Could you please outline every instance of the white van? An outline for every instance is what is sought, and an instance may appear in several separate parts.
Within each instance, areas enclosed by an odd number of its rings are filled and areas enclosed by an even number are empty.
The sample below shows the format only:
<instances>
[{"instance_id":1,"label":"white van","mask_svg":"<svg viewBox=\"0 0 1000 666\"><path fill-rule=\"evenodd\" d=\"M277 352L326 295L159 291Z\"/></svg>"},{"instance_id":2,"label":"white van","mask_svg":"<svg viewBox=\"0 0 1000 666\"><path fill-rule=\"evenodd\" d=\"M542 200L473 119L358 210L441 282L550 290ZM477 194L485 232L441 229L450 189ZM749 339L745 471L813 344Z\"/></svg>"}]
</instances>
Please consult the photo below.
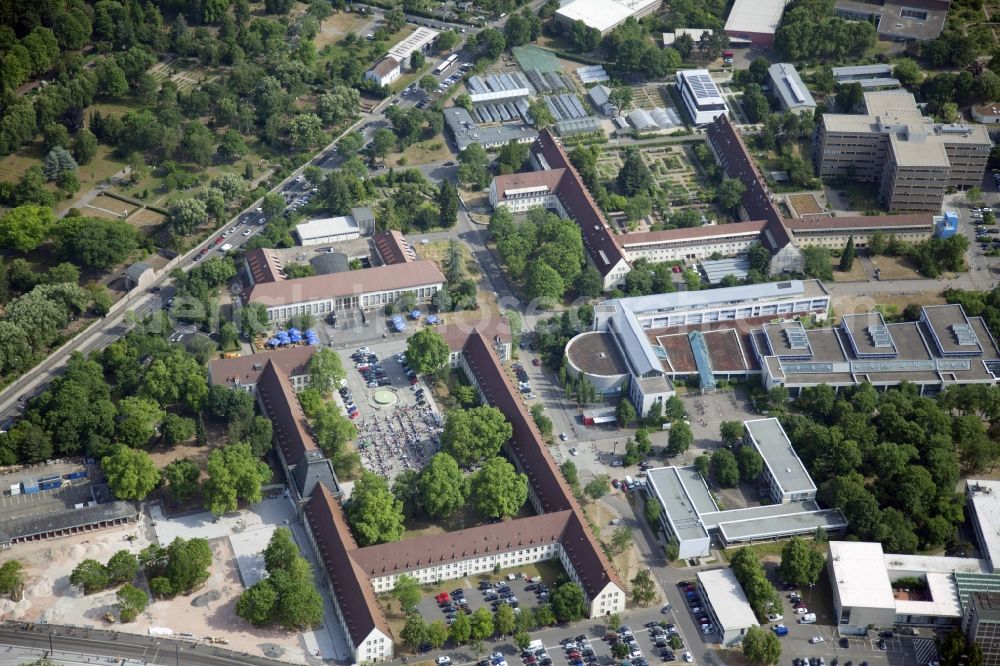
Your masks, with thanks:
<instances>
[{"instance_id":1,"label":"white van","mask_svg":"<svg viewBox=\"0 0 1000 666\"><path fill-rule=\"evenodd\" d=\"M817 617L815 613L806 613L797 621L801 624L811 624L816 623Z\"/></svg>"},{"instance_id":2,"label":"white van","mask_svg":"<svg viewBox=\"0 0 1000 666\"><path fill-rule=\"evenodd\" d=\"M627 475L625 478L625 482L627 486L628 486L630 490L633 486L634 487L635 483L632 477Z\"/></svg>"}]
</instances>

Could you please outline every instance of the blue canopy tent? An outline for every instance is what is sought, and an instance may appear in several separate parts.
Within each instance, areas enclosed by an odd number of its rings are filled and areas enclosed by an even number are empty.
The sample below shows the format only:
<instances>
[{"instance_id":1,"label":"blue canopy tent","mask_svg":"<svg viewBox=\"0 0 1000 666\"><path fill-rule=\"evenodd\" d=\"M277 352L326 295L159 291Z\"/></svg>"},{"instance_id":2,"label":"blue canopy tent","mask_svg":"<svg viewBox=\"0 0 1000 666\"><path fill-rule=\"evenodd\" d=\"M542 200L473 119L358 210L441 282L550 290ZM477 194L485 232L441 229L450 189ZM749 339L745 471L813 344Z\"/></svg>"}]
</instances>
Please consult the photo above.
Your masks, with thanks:
<instances>
[{"instance_id":1,"label":"blue canopy tent","mask_svg":"<svg viewBox=\"0 0 1000 666\"><path fill-rule=\"evenodd\" d=\"M421 316L422 312L418 310L414 310L410 312L410 317L414 320L418 320Z\"/></svg>"}]
</instances>

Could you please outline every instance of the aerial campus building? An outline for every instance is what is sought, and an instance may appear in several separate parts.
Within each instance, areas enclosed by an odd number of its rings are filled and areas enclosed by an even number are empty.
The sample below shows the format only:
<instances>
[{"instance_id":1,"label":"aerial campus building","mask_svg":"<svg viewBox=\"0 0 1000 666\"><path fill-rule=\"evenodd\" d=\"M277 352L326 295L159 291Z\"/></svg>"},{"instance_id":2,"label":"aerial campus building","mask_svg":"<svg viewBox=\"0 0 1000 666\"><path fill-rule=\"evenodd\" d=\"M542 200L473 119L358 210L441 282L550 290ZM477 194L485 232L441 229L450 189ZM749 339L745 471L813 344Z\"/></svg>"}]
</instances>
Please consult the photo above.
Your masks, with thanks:
<instances>
[{"instance_id":1,"label":"aerial campus building","mask_svg":"<svg viewBox=\"0 0 1000 666\"><path fill-rule=\"evenodd\" d=\"M869 92L864 94L865 112L861 114L824 114L817 136L815 154L818 174L824 178L843 178L878 182L880 199L890 210L902 212L939 211L947 188L963 189L977 185L981 182L993 143L985 127L965 124L940 124L922 115L912 94L903 92Z\"/></svg>"},{"instance_id":2,"label":"aerial campus building","mask_svg":"<svg viewBox=\"0 0 1000 666\"><path fill-rule=\"evenodd\" d=\"M739 43L748 44L758 48L769 48L773 46L774 36L780 24L786 6L790 0L735 0L725 24L724 31L730 38L731 43Z\"/></svg>"},{"instance_id":3,"label":"aerial campus building","mask_svg":"<svg viewBox=\"0 0 1000 666\"><path fill-rule=\"evenodd\" d=\"M305 246L329 244L353 239L373 234L375 227L375 221L371 209L366 207L352 208L350 215L309 220L296 226L295 233L298 237L301 245Z\"/></svg>"},{"instance_id":4,"label":"aerial campus building","mask_svg":"<svg viewBox=\"0 0 1000 666\"><path fill-rule=\"evenodd\" d=\"M814 99L793 65L788 63L777 63L770 66L768 70L768 78L770 82L772 93L779 103L783 111L791 111L797 113L813 113L817 106Z\"/></svg>"},{"instance_id":5,"label":"aerial campus building","mask_svg":"<svg viewBox=\"0 0 1000 666\"><path fill-rule=\"evenodd\" d=\"M729 111L718 87L712 79L708 70L685 70L677 71L675 75L676 85L687 110L695 125L701 125L709 123L719 116L726 115Z\"/></svg>"},{"instance_id":6,"label":"aerial campus building","mask_svg":"<svg viewBox=\"0 0 1000 666\"><path fill-rule=\"evenodd\" d=\"M789 281L693 292L680 292L610 300L595 306L593 330L579 334L569 341L566 348L567 367L570 374L585 376L602 395L616 395L627 385L628 396L641 415L646 415L654 403L661 403L675 393L671 379L688 374L678 371L679 366L699 374L704 389L714 385L715 367L712 362L706 340L701 334L678 333L676 329L700 325L748 327L754 321L807 316L825 318L831 297L818 281ZM752 372L748 356L741 348L738 335L732 329L723 339L713 336L726 349L723 367L745 374Z\"/></svg>"},{"instance_id":7,"label":"aerial campus building","mask_svg":"<svg viewBox=\"0 0 1000 666\"><path fill-rule=\"evenodd\" d=\"M774 503L746 508L723 510L716 503L704 479L696 468L670 466L647 470L646 491L651 501L657 501L661 507L661 522L668 536L679 544L679 557L683 559L707 556L713 544L724 548L742 544L777 540L803 534L814 534L818 528L828 532L840 531L848 527L843 515L838 509L821 509L815 500L816 486L791 445L778 420L772 418L745 422L748 433L743 444L754 447L766 462L761 481Z\"/></svg>"},{"instance_id":8,"label":"aerial campus building","mask_svg":"<svg viewBox=\"0 0 1000 666\"><path fill-rule=\"evenodd\" d=\"M428 52L439 33L438 31L425 27L418 27L415 31L396 44L365 73L364 77L380 86L388 85L400 77L403 67L408 66L411 55L417 51Z\"/></svg>"},{"instance_id":9,"label":"aerial campus building","mask_svg":"<svg viewBox=\"0 0 1000 666\"><path fill-rule=\"evenodd\" d=\"M394 303L404 294L412 293L418 303L429 303L443 286L446 279L432 261L406 261L366 269L291 279L285 277L282 264L275 250L255 249L246 253L244 267L251 286L242 293L244 304L259 303L266 307L270 321L286 321L293 317L304 315L323 316L334 312L351 309L369 310Z\"/></svg>"},{"instance_id":10,"label":"aerial campus building","mask_svg":"<svg viewBox=\"0 0 1000 666\"><path fill-rule=\"evenodd\" d=\"M707 127L708 144L727 177L739 180L745 187L739 213L744 222L679 229L615 234L570 161L564 149L547 128L542 131L532 146L530 160L533 171L499 176L492 181L489 190L490 203L495 209L504 206L519 213L541 206L578 222L590 262L601 273L604 290L609 290L621 284L634 261L643 257L651 262L703 260L716 253L730 257L743 253L757 242L771 253L768 275L801 274L803 261L800 248L814 245L841 250L852 236L857 247L865 247L876 231L906 242L917 242L931 238L939 221L932 214L835 217L820 216L784 218L766 182L735 125L724 115L720 115Z\"/></svg>"},{"instance_id":11,"label":"aerial campus building","mask_svg":"<svg viewBox=\"0 0 1000 666\"><path fill-rule=\"evenodd\" d=\"M697 572L697 588L704 603L704 607L719 635L723 646L732 646L740 643L750 627L760 626L743 590L731 567Z\"/></svg>"},{"instance_id":12,"label":"aerial campus building","mask_svg":"<svg viewBox=\"0 0 1000 666\"><path fill-rule=\"evenodd\" d=\"M581 21L590 28L597 30L604 36L631 17L638 19L655 13L661 5L661 0L571 0L560 7L555 14L555 19L567 28L572 27L577 21Z\"/></svg>"},{"instance_id":13,"label":"aerial campus building","mask_svg":"<svg viewBox=\"0 0 1000 666\"><path fill-rule=\"evenodd\" d=\"M908 0L901 2L888 0L883 2L873 3L860 0L837 0L835 10L838 16L849 20L874 22L879 40L900 42L921 41L929 41L938 37L943 30L951 0Z\"/></svg>"},{"instance_id":14,"label":"aerial campus building","mask_svg":"<svg viewBox=\"0 0 1000 666\"><path fill-rule=\"evenodd\" d=\"M454 353L458 349L458 363L484 403L497 407L512 425L513 435L504 452L529 479L529 500L537 515L392 543L361 547L355 542L340 501L343 494L328 460L313 439L309 425L294 392L309 383L307 369L311 348L295 348L245 357L212 361L208 370L211 383L252 392L274 427L275 448L287 477L291 497L299 507L310 543L321 566L322 580L332 591L336 621L344 631L356 664L393 659L395 639L375 596L392 590L398 577L406 573L427 584L548 560L559 560L570 579L582 587L589 616L596 618L624 611L626 598L623 586L587 524L581 510L546 447L545 442L501 364L503 349L509 354L510 336L499 329L487 336L478 330L464 331L457 329L445 336Z\"/></svg>"}]
</instances>

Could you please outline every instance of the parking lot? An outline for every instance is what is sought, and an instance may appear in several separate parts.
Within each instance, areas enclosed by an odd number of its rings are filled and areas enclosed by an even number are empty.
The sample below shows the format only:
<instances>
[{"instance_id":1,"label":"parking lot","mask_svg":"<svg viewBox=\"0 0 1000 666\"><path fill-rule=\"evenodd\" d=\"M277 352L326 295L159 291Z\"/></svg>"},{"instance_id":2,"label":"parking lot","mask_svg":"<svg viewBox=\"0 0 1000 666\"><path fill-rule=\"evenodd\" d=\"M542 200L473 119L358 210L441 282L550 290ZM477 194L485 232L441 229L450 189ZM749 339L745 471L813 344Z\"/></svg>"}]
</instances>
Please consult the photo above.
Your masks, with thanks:
<instances>
[{"instance_id":1,"label":"parking lot","mask_svg":"<svg viewBox=\"0 0 1000 666\"><path fill-rule=\"evenodd\" d=\"M502 593L512 595L510 604L517 614L523 608L536 608L547 599L547 595L541 596L535 586L539 584L538 580L529 581L524 577L518 577L512 580L507 577L479 577L459 579L440 583L433 595L426 595L419 603L417 609L426 621L444 620L450 624L460 606L459 600L464 598L469 614L482 607L492 612L501 602L500 597ZM446 606L435 599L443 593L450 599L451 606ZM547 590L554 584L554 579L541 581L543 588ZM485 585L488 580L494 587L488 591L481 590L479 585Z\"/></svg>"}]
</instances>

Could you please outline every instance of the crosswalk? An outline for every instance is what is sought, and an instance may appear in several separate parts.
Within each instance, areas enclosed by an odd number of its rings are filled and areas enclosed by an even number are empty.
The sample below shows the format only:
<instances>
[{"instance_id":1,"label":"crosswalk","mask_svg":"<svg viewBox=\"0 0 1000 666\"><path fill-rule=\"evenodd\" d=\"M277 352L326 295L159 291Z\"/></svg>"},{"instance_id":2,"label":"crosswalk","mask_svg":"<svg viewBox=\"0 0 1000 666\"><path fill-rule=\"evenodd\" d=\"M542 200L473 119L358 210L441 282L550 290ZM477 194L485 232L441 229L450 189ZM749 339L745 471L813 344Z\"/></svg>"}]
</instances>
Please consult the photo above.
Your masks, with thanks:
<instances>
[{"instance_id":1,"label":"crosswalk","mask_svg":"<svg viewBox=\"0 0 1000 666\"><path fill-rule=\"evenodd\" d=\"M928 664L929 662L938 658L935 641L928 639L914 639L913 644L915 655L915 660L918 665Z\"/></svg>"}]
</instances>

